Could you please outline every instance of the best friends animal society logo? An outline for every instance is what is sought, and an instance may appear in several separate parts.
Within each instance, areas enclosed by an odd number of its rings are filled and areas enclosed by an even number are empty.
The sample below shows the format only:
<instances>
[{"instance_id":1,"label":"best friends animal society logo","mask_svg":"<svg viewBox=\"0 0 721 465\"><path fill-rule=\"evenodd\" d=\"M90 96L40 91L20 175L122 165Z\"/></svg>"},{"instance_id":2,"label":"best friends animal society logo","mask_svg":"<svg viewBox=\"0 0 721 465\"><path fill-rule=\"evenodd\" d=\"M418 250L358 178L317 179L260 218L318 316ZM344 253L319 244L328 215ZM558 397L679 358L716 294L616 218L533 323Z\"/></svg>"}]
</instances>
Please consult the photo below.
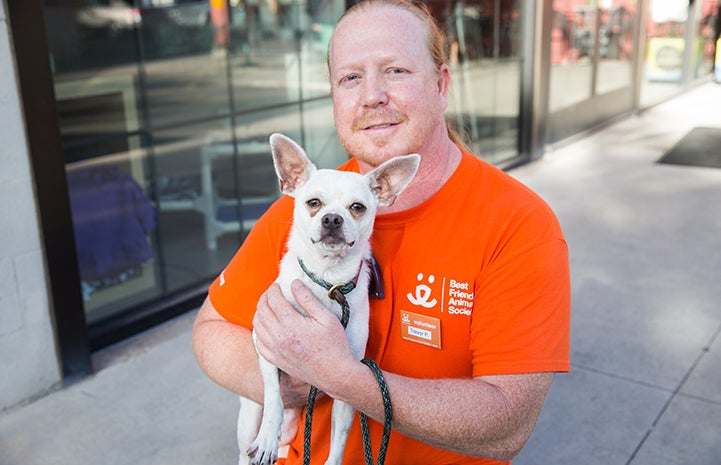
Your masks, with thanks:
<instances>
[{"instance_id":1,"label":"best friends animal society logo","mask_svg":"<svg viewBox=\"0 0 721 465\"><path fill-rule=\"evenodd\" d=\"M440 304L438 310L442 313L447 313L453 315L461 315L470 316L473 308L474 294L470 282L466 281L451 279L444 277L441 279L440 286L435 285L436 281L436 277L431 274L426 277L423 273L417 273L417 279L418 283L413 291L406 294L407 299L412 305L428 309L433 308Z\"/></svg>"},{"instance_id":2,"label":"best friends animal society logo","mask_svg":"<svg viewBox=\"0 0 721 465\"><path fill-rule=\"evenodd\" d=\"M436 278L433 274L426 276L422 273L418 273L417 278L418 283L413 291L406 294L409 303L416 307L421 311L436 308L442 313L447 313L451 315L459 315L470 316L472 312L474 295L470 283L453 279L442 278L440 283L436 283ZM441 319L424 314L401 309L401 321L402 337L406 340L441 349Z\"/></svg>"}]
</instances>

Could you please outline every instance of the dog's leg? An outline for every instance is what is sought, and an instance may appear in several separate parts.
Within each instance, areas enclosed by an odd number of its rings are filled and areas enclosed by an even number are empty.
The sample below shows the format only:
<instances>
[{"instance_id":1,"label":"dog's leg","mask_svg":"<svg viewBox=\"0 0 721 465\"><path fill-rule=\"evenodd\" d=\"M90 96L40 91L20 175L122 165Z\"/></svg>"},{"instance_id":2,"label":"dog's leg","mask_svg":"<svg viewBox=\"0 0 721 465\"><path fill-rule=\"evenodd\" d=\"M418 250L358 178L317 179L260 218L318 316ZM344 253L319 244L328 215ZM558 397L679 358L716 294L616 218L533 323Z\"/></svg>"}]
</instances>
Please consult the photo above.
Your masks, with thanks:
<instances>
[{"instance_id":1,"label":"dog's leg","mask_svg":"<svg viewBox=\"0 0 721 465\"><path fill-rule=\"evenodd\" d=\"M283 412L283 418L281 436L280 442L281 446L289 444L294 440L298 432L299 425L302 409L300 408L286 408Z\"/></svg>"},{"instance_id":2,"label":"dog's leg","mask_svg":"<svg viewBox=\"0 0 721 465\"><path fill-rule=\"evenodd\" d=\"M258 435L248 451L248 455L252 457L251 465L271 465L278 459L278 449L283 417L283 402L280 393L280 386L278 369L259 355L260 369L264 385L264 399L262 419Z\"/></svg>"},{"instance_id":3,"label":"dog's leg","mask_svg":"<svg viewBox=\"0 0 721 465\"><path fill-rule=\"evenodd\" d=\"M262 414L262 406L251 400L240 396L240 407L237 428L237 435L239 451L239 465L250 465L250 459L248 451L252 442L256 436L260 425Z\"/></svg>"},{"instance_id":4,"label":"dog's leg","mask_svg":"<svg viewBox=\"0 0 721 465\"><path fill-rule=\"evenodd\" d=\"M345 447L349 433L355 414L355 408L345 402L334 400L332 410L331 438L329 455L325 465L341 465ZM360 360L363 356L368 335L368 329L367 325L363 325L357 318L352 318L348 325L347 330L351 352Z\"/></svg>"},{"instance_id":5,"label":"dog's leg","mask_svg":"<svg viewBox=\"0 0 721 465\"><path fill-rule=\"evenodd\" d=\"M353 406L342 401L334 400L332 410L332 417L331 438L329 455L325 465L341 465L345 446L354 416L355 410Z\"/></svg>"},{"instance_id":6,"label":"dog's leg","mask_svg":"<svg viewBox=\"0 0 721 465\"><path fill-rule=\"evenodd\" d=\"M343 457L345 446L355 413L354 407L342 401L334 400L332 410L331 440L330 445L329 455L325 465L341 465ZM368 336L368 327L367 323L368 307L367 301L363 302L354 302L353 306L357 311L351 318L346 329L347 334L351 351L359 361L364 355Z\"/></svg>"}]
</instances>

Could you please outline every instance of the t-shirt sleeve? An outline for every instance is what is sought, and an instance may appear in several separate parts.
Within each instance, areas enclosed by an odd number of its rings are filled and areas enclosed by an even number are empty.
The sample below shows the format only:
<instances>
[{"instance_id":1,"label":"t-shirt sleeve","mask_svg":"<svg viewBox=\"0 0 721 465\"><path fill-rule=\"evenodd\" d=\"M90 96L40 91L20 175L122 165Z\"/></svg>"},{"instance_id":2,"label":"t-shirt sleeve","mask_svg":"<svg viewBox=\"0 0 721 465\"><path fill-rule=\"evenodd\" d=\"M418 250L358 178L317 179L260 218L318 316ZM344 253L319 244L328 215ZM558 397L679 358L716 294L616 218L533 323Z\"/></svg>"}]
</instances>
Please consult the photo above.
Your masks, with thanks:
<instances>
[{"instance_id":1,"label":"t-shirt sleeve","mask_svg":"<svg viewBox=\"0 0 721 465\"><path fill-rule=\"evenodd\" d=\"M570 370L570 282L567 246L557 222L550 209L545 206L525 216L514 225L514 234L499 250L498 254L482 273L476 288L477 297L471 327L471 340L473 376L541 372L562 372Z\"/></svg>"},{"instance_id":2,"label":"t-shirt sleeve","mask_svg":"<svg viewBox=\"0 0 721 465\"><path fill-rule=\"evenodd\" d=\"M274 203L264 215L255 224L240 248L219 276L214 280L209 289L209 299L218 313L230 322L250 328L259 298L275 280L278 273L280 260L285 250L285 246L292 219L293 202L291 198L285 197Z\"/></svg>"}]
</instances>

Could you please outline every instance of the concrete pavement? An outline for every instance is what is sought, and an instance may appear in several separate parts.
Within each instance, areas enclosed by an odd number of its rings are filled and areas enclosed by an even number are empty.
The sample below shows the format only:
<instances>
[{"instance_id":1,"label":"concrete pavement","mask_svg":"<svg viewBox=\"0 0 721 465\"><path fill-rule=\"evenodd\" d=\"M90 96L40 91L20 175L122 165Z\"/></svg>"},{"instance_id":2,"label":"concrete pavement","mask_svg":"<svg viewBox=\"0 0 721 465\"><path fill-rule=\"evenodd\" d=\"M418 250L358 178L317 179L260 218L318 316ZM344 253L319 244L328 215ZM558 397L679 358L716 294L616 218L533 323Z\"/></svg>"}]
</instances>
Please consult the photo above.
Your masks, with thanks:
<instances>
[{"instance_id":1,"label":"concrete pavement","mask_svg":"<svg viewBox=\"0 0 721 465\"><path fill-rule=\"evenodd\" d=\"M634 117L626 118L554 149L539 161L510 172L543 196L556 211L569 241L573 288L572 373L557 376L536 431L514 465L719 465L721 461L721 179L721 170L656 164L656 160L694 127L721 127L721 86L709 83ZM193 314L188 314L95 355L96 374L26 405L0 413L0 465L105 465L230 464L237 461L234 436L237 399L205 378L190 353L190 336Z\"/></svg>"}]
</instances>

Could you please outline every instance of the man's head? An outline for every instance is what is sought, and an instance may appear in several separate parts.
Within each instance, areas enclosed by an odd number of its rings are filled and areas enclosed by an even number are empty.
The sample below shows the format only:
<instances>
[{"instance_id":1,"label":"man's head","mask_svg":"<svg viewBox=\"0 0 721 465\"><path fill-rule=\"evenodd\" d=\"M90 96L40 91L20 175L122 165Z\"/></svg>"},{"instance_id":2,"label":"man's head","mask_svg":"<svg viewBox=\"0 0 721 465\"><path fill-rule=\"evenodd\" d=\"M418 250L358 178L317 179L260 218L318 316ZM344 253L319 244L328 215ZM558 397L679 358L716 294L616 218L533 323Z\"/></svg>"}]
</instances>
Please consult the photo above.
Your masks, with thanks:
<instances>
[{"instance_id":1,"label":"man's head","mask_svg":"<svg viewBox=\"0 0 721 465\"><path fill-rule=\"evenodd\" d=\"M339 18L338 22L342 21L343 18L357 12L383 6L399 8L405 10L413 15L424 24L427 32L427 41L426 45L436 68L440 69L442 65L446 64L445 43L445 36L438 23L431 13L426 4L419 1L409 0L362 0L351 7Z\"/></svg>"},{"instance_id":2,"label":"man's head","mask_svg":"<svg viewBox=\"0 0 721 465\"><path fill-rule=\"evenodd\" d=\"M328 61L336 127L341 143L366 168L375 166L392 157L409 153L427 153L447 149L448 136L443 115L446 108L450 75L444 54L443 35L425 7L416 5L405 0L365 0L348 10L339 21L329 48Z\"/></svg>"}]
</instances>

